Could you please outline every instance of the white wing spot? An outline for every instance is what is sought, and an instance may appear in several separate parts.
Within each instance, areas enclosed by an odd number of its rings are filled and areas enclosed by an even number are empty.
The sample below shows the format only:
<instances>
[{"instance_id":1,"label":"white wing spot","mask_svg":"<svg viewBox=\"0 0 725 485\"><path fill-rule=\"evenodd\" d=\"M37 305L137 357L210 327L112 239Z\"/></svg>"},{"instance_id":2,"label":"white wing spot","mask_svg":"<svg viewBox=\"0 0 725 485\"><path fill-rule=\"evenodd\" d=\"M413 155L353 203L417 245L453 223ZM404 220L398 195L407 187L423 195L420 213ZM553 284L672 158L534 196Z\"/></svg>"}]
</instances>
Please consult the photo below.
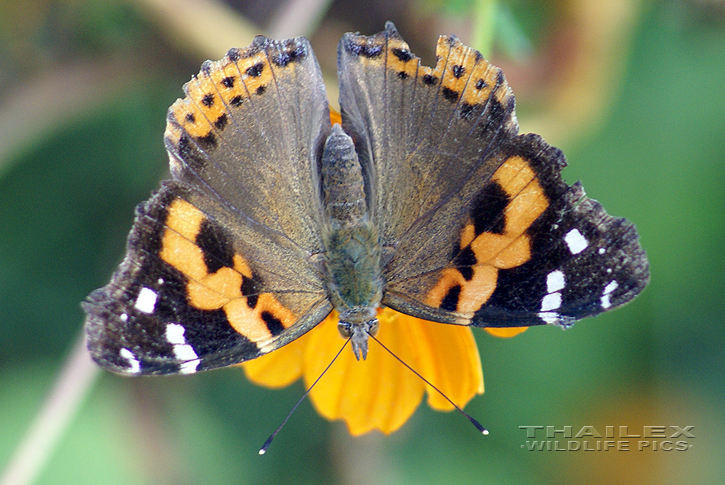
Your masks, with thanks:
<instances>
[{"instance_id":1,"label":"white wing spot","mask_svg":"<svg viewBox=\"0 0 725 485\"><path fill-rule=\"evenodd\" d=\"M180 361L180 373L186 374L195 373L200 361L192 346L186 343L185 335L185 330L183 326L175 323L169 323L166 328L165 335L168 342L172 344L175 357Z\"/></svg>"},{"instance_id":2,"label":"white wing spot","mask_svg":"<svg viewBox=\"0 0 725 485\"><path fill-rule=\"evenodd\" d=\"M555 270L547 275L547 293L553 293L562 290L565 286L565 276L563 272L559 270Z\"/></svg>"},{"instance_id":3,"label":"white wing spot","mask_svg":"<svg viewBox=\"0 0 725 485\"><path fill-rule=\"evenodd\" d=\"M604 294L609 294L613 292L617 287L618 289L618 285L617 281L613 280L604 288Z\"/></svg>"},{"instance_id":4,"label":"white wing spot","mask_svg":"<svg viewBox=\"0 0 725 485\"><path fill-rule=\"evenodd\" d=\"M564 239L568 246L571 253L573 254L577 254L583 251L588 246L588 242L578 229L574 228L566 234Z\"/></svg>"},{"instance_id":5,"label":"white wing spot","mask_svg":"<svg viewBox=\"0 0 725 485\"><path fill-rule=\"evenodd\" d=\"M121 321L126 322L128 321L128 315L125 313L121 313L119 317Z\"/></svg>"},{"instance_id":6,"label":"white wing spot","mask_svg":"<svg viewBox=\"0 0 725 485\"><path fill-rule=\"evenodd\" d=\"M136 374L140 373L140 362L128 348L123 348L119 351L119 355L128 362L130 366L129 373Z\"/></svg>"},{"instance_id":7,"label":"white wing spot","mask_svg":"<svg viewBox=\"0 0 725 485\"><path fill-rule=\"evenodd\" d=\"M554 324L559 323L560 319L559 315L557 312L549 311L543 311L538 313L539 318L540 318L548 324Z\"/></svg>"},{"instance_id":8,"label":"white wing spot","mask_svg":"<svg viewBox=\"0 0 725 485\"><path fill-rule=\"evenodd\" d=\"M560 270L551 271L547 276L547 293L541 301L541 307L538 316L548 324L560 323L560 315L555 310L560 308L562 301L562 297L560 290L565 289L565 274Z\"/></svg>"},{"instance_id":9,"label":"white wing spot","mask_svg":"<svg viewBox=\"0 0 725 485\"><path fill-rule=\"evenodd\" d=\"M606 248L599 248L598 251L599 254L601 255L605 254L606 250Z\"/></svg>"},{"instance_id":10,"label":"white wing spot","mask_svg":"<svg viewBox=\"0 0 725 485\"><path fill-rule=\"evenodd\" d=\"M561 293L558 292L546 295L542 300L541 307L541 312L547 312L558 309L561 305L562 299Z\"/></svg>"},{"instance_id":11,"label":"white wing spot","mask_svg":"<svg viewBox=\"0 0 725 485\"><path fill-rule=\"evenodd\" d=\"M135 305L134 303L135 308L142 312L149 314L153 313L157 299L157 293L151 289L144 286L139 293L136 300Z\"/></svg>"},{"instance_id":12,"label":"white wing spot","mask_svg":"<svg viewBox=\"0 0 725 485\"><path fill-rule=\"evenodd\" d=\"M166 328L165 334L167 341L173 345L185 345L186 341L184 336L185 330L183 326L175 323L169 323Z\"/></svg>"},{"instance_id":13,"label":"white wing spot","mask_svg":"<svg viewBox=\"0 0 725 485\"><path fill-rule=\"evenodd\" d=\"M192 374L196 372L200 361L197 357L197 359L184 362L180 366L180 373L185 374Z\"/></svg>"},{"instance_id":14,"label":"white wing spot","mask_svg":"<svg viewBox=\"0 0 725 485\"><path fill-rule=\"evenodd\" d=\"M159 284L157 285L162 285L164 283L164 279L162 278L158 278L157 283Z\"/></svg>"},{"instance_id":15,"label":"white wing spot","mask_svg":"<svg viewBox=\"0 0 725 485\"><path fill-rule=\"evenodd\" d=\"M613 279L604 289L601 298L601 304L602 308L606 309L611 307L610 294L618 287L618 283Z\"/></svg>"}]
</instances>

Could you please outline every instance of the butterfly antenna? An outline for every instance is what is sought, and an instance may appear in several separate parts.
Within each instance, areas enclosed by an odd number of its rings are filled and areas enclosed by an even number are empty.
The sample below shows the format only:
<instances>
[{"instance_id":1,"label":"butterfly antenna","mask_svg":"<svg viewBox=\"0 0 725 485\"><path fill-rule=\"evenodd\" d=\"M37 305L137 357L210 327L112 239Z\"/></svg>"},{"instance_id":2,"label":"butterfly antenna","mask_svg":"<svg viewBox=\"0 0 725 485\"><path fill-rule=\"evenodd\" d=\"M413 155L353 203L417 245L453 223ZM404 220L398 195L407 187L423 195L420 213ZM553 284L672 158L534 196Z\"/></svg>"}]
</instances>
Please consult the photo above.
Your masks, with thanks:
<instances>
[{"instance_id":1,"label":"butterfly antenna","mask_svg":"<svg viewBox=\"0 0 725 485\"><path fill-rule=\"evenodd\" d=\"M430 382L418 372L389 349L379 340L374 336L370 334L370 337L374 340L385 350L396 359L437 392L446 400L459 412L465 417L484 435L488 435L489 431L474 418L464 411L439 389Z\"/></svg>"},{"instance_id":2,"label":"butterfly antenna","mask_svg":"<svg viewBox=\"0 0 725 485\"><path fill-rule=\"evenodd\" d=\"M297 408L308 395L310 392L337 359L349 342L351 338L348 338L332 360L318 377L304 393L293 407L279 427L272 433L259 450L259 454L262 455L266 453L273 440L285 425Z\"/></svg>"}]
</instances>

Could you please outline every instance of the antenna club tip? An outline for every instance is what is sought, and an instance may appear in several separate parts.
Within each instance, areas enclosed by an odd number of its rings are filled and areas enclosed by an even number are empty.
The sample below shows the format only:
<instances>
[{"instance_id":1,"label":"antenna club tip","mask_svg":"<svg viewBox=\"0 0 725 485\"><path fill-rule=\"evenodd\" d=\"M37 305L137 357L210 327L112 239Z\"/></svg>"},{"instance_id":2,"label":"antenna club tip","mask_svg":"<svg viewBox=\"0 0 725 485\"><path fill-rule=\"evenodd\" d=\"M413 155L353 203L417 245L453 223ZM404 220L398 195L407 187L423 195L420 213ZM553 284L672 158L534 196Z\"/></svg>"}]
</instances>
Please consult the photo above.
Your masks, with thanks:
<instances>
[{"instance_id":1,"label":"antenna club tip","mask_svg":"<svg viewBox=\"0 0 725 485\"><path fill-rule=\"evenodd\" d=\"M483 435L489 435L489 431L487 429L483 429L482 432Z\"/></svg>"},{"instance_id":2,"label":"antenna club tip","mask_svg":"<svg viewBox=\"0 0 725 485\"><path fill-rule=\"evenodd\" d=\"M268 438L260 449L259 451L259 455L264 455L267 451L273 440L276 434L277 433L275 433Z\"/></svg>"}]
</instances>

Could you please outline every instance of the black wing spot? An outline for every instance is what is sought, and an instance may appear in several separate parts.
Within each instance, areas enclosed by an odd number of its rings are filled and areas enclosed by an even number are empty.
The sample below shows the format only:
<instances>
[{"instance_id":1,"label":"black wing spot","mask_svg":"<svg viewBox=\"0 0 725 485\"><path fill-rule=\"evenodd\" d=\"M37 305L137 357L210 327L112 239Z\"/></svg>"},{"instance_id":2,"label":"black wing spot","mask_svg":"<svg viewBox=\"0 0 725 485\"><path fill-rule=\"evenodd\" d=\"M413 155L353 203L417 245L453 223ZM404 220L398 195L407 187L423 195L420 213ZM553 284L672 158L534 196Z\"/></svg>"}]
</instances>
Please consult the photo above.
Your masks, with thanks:
<instances>
[{"instance_id":1,"label":"black wing spot","mask_svg":"<svg viewBox=\"0 0 725 485\"><path fill-rule=\"evenodd\" d=\"M403 62L407 62L414 58L412 54L408 49L393 48L391 51L399 60Z\"/></svg>"},{"instance_id":2,"label":"black wing spot","mask_svg":"<svg viewBox=\"0 0 725 485\"><path fill-rule=\"evenodd\" d=\"M503 85L503 84L505 81L504 74L502 70L498 70L496 78L496 85L497 87Z\"/></svg>"},{"instance_id":3,"label":"black wing spot","mask_svg":"<svg viewBox=\"0 0 725 485\"><path fill-rule=\"evenodd\" d=\"M453 263L457 270L459 271L466 281L470 281L473 277L473 267L477 263L477 259L472 249L469 245L458 253L453 259Z\"/></svg>"},{"instance_id":4,"label":"black wing spot","mask_svg":"<svg viewBox=\"0 0 725 485\"><path fill-rule=\"evenodd\" d=\"M276 65L280 67L286 67L289 63L297 62L305 58L307 54L306 49L302 46L297 46L297 47L289 49L281 54L272 56L272 62Z\"/></svg>"},{"instance_id":5,"label":"black wing spot","mask_svg":"<svg viewBox=\"0 0 725 485\"><path fill-rule=\"evenodd\" d=\"M241 290L241 294L247 298L247 304L250 308L254 309L258 303L259 291L257 285L252 278L248 278L242 274L242 281Z\"/></svg>"},{"instance_id":6,"label":"black wing spot","mask_svg":"<svg viewBox=\"0 0 725 485\"><path fill-rule=\"evenodd\" d=\"M460 65L453 65L452 67L452 71L453 75L457 78L460 78L465 74L466 70L464 66Z\"/></svg>"},{"instance_id":7,"label":"black wing spot","mask_svg":"<svg viewBox=\"0 0 725 485\"><path fill-rule=\"evenodd\" d=\"M215 120L214 125L215 127L220 130L224 128L228 123L229 122L226 113L223 113Z\"/></svg>"},{"instance_id":8,"label":"black wing spot","mask_svg":"<svg viewBox=\"0 0 725 485\"><path fill-rule=\"evenodd\" d=\"M437 84L438 80L436 77L429 74L425 74L422 78L424 84L429 85Z\"/></svg>"},{"instance_id":9,"label":"black wing spot","mask_svg":"<svg viewBox=\"0 0 725 485\"><path fill-rule=\"evenodd\" d=\"M238 95L231 98L230 103L231 106L236 107L240 106L242 103L243 98L242 97L241 95Z\"/></svg>"},{"instance_id":10,"label":"black wing spot","mask_svg":"<svg viewBox=\"0 0 725 485\"><path fill-rule=\"evenodd\" d=\"M480 90L487 86L487 83L481 78L476 82L475 87L478 90Z\"/></svg>"},{"instance_id":11,"label":"black wing spot","mask_svg":"<svg viewBox=\"0 0 725 485\"><path fill-rule=\"evenodd\" d=\"M398 73L398 77L403 80L408 78L410 76L405 71L401 71L399 72Z\"/></svg>"},{"instance_id":12,"label":"black wing spot","mask_svg":"<svg viewBox=\"0 0 725 485\"><path fill-rule=\"evenodd\" d=\"M233 76L229 76L224 78L221 80L222 85L226 87L227 88L233 88L235 83L235 77Z\"/></svg>"},{"instance_id":13,"label":"black wing spot","mask_svg":"<svg viewBox=\"0 0 725 485\"><path fill-rule=\"evenodd\" d=\"M349 41L346 45L348 51L352 54L357 56L361 56L369 58L374 58L378 57L382 54L383 50L383 45L367 45L363 43L359 43L354 41Z\"/></svg>"},{"instance_id":14,"label":"black wing spot","mask_svg":"<svg viewBox=\"0 0 725 485\"><path fill-rule=\"evenodd\" d=\"M510 198L500 184L494 182L487 185L480 193L475 201L471 215L474 224L475 232L477 236L485 232L497 234L503 234L506 222L505 211L510 202Z\"/></svg>"},{"instance_id":15,"label":"black wing spot","mask_svg":"<svg viewBox=\"0 0 725 485\"><path fill-rule=\"evenodd\" d=\"M238 49L236 48L231 48L227 53L227 57L228 57L230 61L235 62L239 60L240 58L240 54Z\"/></svg>"},{"instance_id":16,"label":"black wing spot","mask_svg":"<svg viewBox=\"0 0 725 485\"><path fill-rule=\"evenodd\" d=\"M196 119L194 113L187 113L185 116L185 121L189 123L195 123Z\"/></svg>"},{"instance_id":17,"label":"black wing spot","mask_svg":"<svg viewBox=\"0 0 725 485\"><path fill-rule=\"evenodd\" d=\"M271 313L266 311L261 312L261 317L265 323L272 336L276 336L282 333L285 329L281 321Z\"/></svg>"},{"instance_id":18,"label":"black wing spot","mask_svg":"<svg viewBox=\"0 0 725 485\"><path fill-rule=\"evenodd\" d=\"M472 277L473 279L474 272L473 268L469 266L461 266L463 267L458 267L456 268L460 273L466 281L471 281Z\"/></svg>"},{"instance_id":19,"label":"black wing spot","mask_svg":"<svg viewBox=\"0 0 725 485\"><path fill-rule=\"evenodd\" d=\"M248 68L245 72L247 76L252 77L260 77L264 69L264 63L260 62Z\"/></svg>"},{"instance_id":20,"label":"black wing spot","mask_svg":"<svg viewBox=\"0 0 725 485\"><path fill-rule=\"evenodd\" d=\"M231 239L225 230L208 219L204 219L201 224L199 232L196 237L196 243L202 251L204 256L204 261L207 267L209 273L215 273L223 267L234 267L233 261L234 251L231 241Z\"/></svg>"},{"instance_id":21,"label":"black wing spot","mask_svg":"<svg viewBox=\"0 0 725 485\"><path fill-rule=\"evenodd\" d=\"M272 56L271 60L273 64L277 65L279 67L286 67L292 60L287 52L282 54Z\"/></svg>"},{"instance_id":22,"label":"black wing spot","mask_svg":"<svg viewBox=\"0 0 725 485\"><path fill-rule=\"evenodd\" d=\"M197 136L196 140L200 147L205 150L212 149L216 147L218 142L216 136L213 132L209 132L207 135L198 137Z\"/></svg>"},{"instance_id":23,"label":"black wing spot","mask_svg":"<svg viewBox=\"0 0 725 485\"><path fill-rule=\"evenodd\" d=\"M459 114L461 118L470 121L474 119L474 111L477 105L470 104L465 102L461 104Z\"/></svg>"},{"instance_id":24,"label":"black wing spot","mask_svg":"<svg viewBox=\"0 0 725 485\"><path fill-rule=\"evenodd\" d=\"M441 92L442 92L444 98L450 102L456 102L458 99L459 93L447 87L443 87Z\"/></svg>"},{"instance_id":25,"label":"black wing spot","mask_svg":"<svg viewBox=\"0 0 725 485\"><path fill-rule=\"evenodd\" d=\"M192 169L197 171L202 169L206 165L206 160L202 152L198 148L190 139L187 134L185 134L180 137L177 148L179 158L188 164Z\"/></svg>"},{"instance_id":26,"label":"black wing spot","mask_svg":"<svg viewBox=\"0 0 725 485\"><path fill-rule=\"evenodd\" d=\"M461 290L462 289L460 285L455 285L449 289L447 293L441 302L439 308L452 312L457 310L457 308L460 296Z\"/></svg>"},{"instance_id":27,"label":"black wing spot","mask_svg":"<svg viewBox=\"0 0 725 485\"><path fill-rule=\"evenodd\" d=\"M262 95L266 90L266 86L262 85L257 88L255 92L258 95Z\"/></svg>"},{"instance_id":28,"label":"black wing spot","mask_svg":"<svg viewBox=\"0 0 725 485\"><path fill-rule=\"evenodd\" d=\"M213 106L214 102L214 95L210 93L205 95L204 95L201 100L202 104L207 107L209 107Z\"/></svg>"}]
</instances>

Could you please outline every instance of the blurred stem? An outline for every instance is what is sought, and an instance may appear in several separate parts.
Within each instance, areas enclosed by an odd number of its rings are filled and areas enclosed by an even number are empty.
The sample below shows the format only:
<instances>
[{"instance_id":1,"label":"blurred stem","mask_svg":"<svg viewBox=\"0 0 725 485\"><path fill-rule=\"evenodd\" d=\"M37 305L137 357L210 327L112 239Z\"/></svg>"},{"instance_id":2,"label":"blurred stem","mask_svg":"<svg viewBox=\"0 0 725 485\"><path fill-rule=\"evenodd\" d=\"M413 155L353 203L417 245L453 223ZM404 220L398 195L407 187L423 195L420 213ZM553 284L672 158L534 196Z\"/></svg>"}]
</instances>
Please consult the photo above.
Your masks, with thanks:
<instances>
[{"instance_id":1,"label":"blurred stem","mask_svg":"<svg viewBox=\"0 0 725 485\"><path fill-rule=\"evenodd\" d=\"M259 34L261 29L247 20L244 16L222 1L216 0L133 0L146 15L154 20L171 41L181 50L195 55L201 59L220 59L231 47L248 45L255 35Z\"/></svg>"},{"instance_id":2,"label":"blurred stem","mask_svg":"<svg viewBox=\"0 0 725 485\"><path fill-rule=\"evenodd\" d=\"M331 5L332 0L288 0L280 4L269 24L268 33L272 38L284 38L302 35L309 36L313 33Z\"/></svg>"},{"instance_id":3,"label":"blurred stem","mask_svg":"<svg viewBox=\"0 0 725 485\"><path fill-rule=\"evenodd\" d=\"M25 435L9 460L6 468L0 477L0 485L23 485L33 483L49 459L62 435L100 374L99 369L92 361L86 347L85 331L82 331L57 378L55 384Z\"/></svg>"},{"instance_id":4,"label":"blurred stem","mask_svg":"<svg viewBox=\"0 0 725 485\"><path fill-rule=\"evenodd\" d=\"M490 57L492 51L495 32L495 21L498 8L498 4L497 0L477 0L473 6L473 33L471 41L474 48L480 51L486 58Z\"/></svg>"}]
</instances>

